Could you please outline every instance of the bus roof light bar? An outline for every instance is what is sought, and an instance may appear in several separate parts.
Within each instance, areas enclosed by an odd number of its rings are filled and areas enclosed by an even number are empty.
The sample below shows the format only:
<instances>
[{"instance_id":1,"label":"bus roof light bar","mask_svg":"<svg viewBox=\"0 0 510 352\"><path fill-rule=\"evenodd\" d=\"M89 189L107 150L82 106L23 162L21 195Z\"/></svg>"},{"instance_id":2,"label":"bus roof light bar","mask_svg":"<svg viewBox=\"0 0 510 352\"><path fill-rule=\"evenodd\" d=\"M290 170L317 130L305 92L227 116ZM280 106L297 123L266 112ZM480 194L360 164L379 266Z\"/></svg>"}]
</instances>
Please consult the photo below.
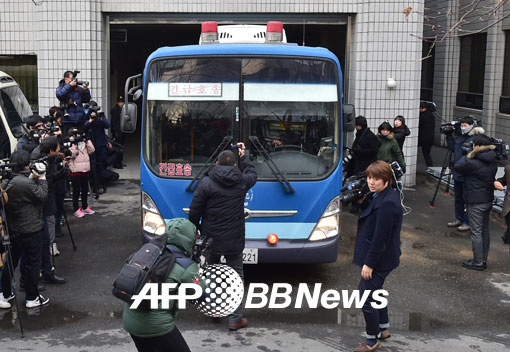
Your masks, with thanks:
<instances>
[{"instance_id":1,"label":"bus roof light bar","mask_svg":"<svg viewBox=\"0 0 510 352\"><path fill-rule=\"evenodd\" d=\"M207 22L203 22L201 26L201 34L200 43L203 44L209 44L218 43L218 27L217 22L213 21L209 21Z\"/></svg>"},{"instance_id":2,"label":"bus roof light bar","mask_svg":"<svg viewBox=\"0 0 510 352\"><path fill-rule=\"evenodd\" d=\"M266 36L266 43L282 43L283 39L283 23L278 21L270 21L267 23Z\"/></svg>"},{"instance_id":3,"label":"bus roof light bar","mask_svg":"<svg viewBox=\"0 0 510 352\"><path fill-rule=\"evenodd\" d=\"M250 136L249 139L253 144L256 150L261 153L268 166L279 182L286 193L296 193L292 186L271 158L266 150L259 140L257 136Z\"/></svg>"}]
</instances>

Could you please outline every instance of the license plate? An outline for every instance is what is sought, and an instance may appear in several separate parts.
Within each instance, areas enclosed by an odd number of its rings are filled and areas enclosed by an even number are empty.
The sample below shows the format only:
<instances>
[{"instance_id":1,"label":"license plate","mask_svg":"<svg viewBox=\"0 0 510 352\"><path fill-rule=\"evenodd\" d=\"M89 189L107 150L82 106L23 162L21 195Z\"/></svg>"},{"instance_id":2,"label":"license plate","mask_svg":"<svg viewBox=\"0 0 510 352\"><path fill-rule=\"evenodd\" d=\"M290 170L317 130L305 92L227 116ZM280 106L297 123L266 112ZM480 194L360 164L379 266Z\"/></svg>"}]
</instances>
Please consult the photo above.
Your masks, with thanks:
<instances>
[{"instance_id":1,"label":"license plate","mask_svg":"<svg viewBox=\"0 0 510 352\"><path fill-rule=\"evenodd\" d=\"M243 252L243 263L246 264L257 264L258 262L258 248L245 248ZM224 264L226 263L226 259L222 256L221 255L220 262Z\"/></svg>"}]
</instances>

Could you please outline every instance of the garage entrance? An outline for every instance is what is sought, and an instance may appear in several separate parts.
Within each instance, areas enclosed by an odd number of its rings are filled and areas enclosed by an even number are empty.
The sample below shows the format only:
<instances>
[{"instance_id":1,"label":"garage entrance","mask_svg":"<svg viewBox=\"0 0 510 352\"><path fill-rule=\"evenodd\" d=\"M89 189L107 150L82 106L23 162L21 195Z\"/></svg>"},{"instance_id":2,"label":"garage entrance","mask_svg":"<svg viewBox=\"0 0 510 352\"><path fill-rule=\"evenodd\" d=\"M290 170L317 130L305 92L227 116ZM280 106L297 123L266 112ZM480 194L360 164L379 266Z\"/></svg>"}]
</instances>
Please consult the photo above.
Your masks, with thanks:
<instances>
[{"instance_id":1,"label":"garage entrance","mask_svg":"<svg viewBox=\"0 0 510 352\"><path fill-rule=\"evenodd\" d=\"M159 18L146 15L142 16L134 14L120 17L110 16L109 69L109 101L112 107L115 103L115 96L124 95L124 87L126 78L135 74L142 73L148 56L159 47L197 44L200 36L202 21L216 20L219 24L265 24L270 20L282 21L287 35L287 42L301 45L325 47L331 51L339 58L342 69L345 74L346 49L348 41L347 34L347 15L330 16L324 15L316 15L296 16L284 15L268 18L255 14L230 14L228 18L236 18L236 22L227 19L225 15L204 15L202 19L195 15L193 19L181 14L175 18ZM137 133L127 136L126 141L125 159L128 164L131 159L136 163L139 155L140 127Z\"/></svg>"}]
</instances>

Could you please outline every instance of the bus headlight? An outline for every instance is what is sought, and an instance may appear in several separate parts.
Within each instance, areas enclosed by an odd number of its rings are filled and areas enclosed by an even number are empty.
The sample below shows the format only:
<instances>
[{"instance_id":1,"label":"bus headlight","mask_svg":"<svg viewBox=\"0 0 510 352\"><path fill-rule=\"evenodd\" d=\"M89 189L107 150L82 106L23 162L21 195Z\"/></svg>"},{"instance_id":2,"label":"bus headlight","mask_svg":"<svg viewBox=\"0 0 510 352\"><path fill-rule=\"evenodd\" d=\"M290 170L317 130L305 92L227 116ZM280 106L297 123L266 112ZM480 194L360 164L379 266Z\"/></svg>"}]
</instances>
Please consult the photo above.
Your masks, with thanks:
<instances>
[{"instance_id":1,"label":"bus headlight","mask_svg":"<svg viewBox=\"0 0 510 352\"><path fill-rule=\"evenodd\" d=\"M143 230L151 234L157 235L161 235L165 234L166 228L166 224L155 204L151 198L144 192L142 192L142 224Z\"/></svg>"},{"instance_id":2,"label":"bus headlight","mask_svg":"<svg viewBox=\"0 0 510 352\"><path fill-rule=\"evenodd\" d=\"M335 196L329 204L323 213L317 224L309 237L309 241L317 241L326 239L338 235L340 226L340 213L341 207L339 199L339 196Z\"/></svg>"}]
</instances>

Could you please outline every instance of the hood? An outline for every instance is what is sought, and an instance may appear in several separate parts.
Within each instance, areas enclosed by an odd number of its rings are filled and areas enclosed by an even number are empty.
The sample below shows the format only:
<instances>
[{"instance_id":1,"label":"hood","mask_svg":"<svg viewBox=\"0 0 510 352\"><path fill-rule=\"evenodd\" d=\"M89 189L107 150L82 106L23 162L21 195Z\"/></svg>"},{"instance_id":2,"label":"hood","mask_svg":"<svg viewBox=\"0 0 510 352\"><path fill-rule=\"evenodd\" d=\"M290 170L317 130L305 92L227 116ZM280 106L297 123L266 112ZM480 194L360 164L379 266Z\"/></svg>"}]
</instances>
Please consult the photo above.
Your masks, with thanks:
<instances>
[{"instance_id":1,"label":"hood","mask_svg":"<svg viewBox=\"0 0 510 352\"><path fill-rule=\"evenodd\" d=\"M378 137L382 140L390 140L394 138L394 132L390 132L386 137L379 133L378 132Z\"/></svg>"},{"instance_id":2,"label":"hood","mask_svg":"<svg viewBox=\"0 0 510 352\"><path fill-rule=\"evenodd\" d=\"M403 133L407 136L410 135L410 131L408 127L406 125L402 125L402 126L394 128L395 131L398 131Z\"/></svg>"},{"instance_id":3,"label":"hood","mask_svg":"<svg viewBox=\"0 0 510 352\"><path fill-rule=\"evenodd\" d=\"M468 131L468 135L471 136L472 136L476 134L484 134L485 132L485 130L481 127L473 127L469 133Z\"/></svg>"},{"instance_id":4,"label":"hood","mask_svg":"<svg viewBox=\"0 0 510 352\"><path fill-rule=\"evenodd\" d=\"M184 251L187 256L191 256L195 240L196 228L194 224L187 219L183 218L175 218L170 220L167 224L166 228L167 244L173 245L179 248Z\"/></svg>"},{"instance_id":5,"label":"hood","mask_svg":"<svg viewBox=\"0 0 510 352\"><path fill-rule=\"evenodd\" d=\"M213 180L219 184L226 186L232 186L240 183L242 174L240 170L237 166L217 165L209 172L209 177Z\"/></svg>"},{"instance_id":6,"label":"hood","mask_svg":"<svg viewBox=\"0 0 510 352\"><path fill-rule=\"evenodd\" d=\"M484 146L476 146L469 154L468 152L467 158L471 159L475 158L485 163L491 163L495 161L497 157L496 152L494 152L495 146L493 145L486 145Z\"/></svg>"}]
</instances>

